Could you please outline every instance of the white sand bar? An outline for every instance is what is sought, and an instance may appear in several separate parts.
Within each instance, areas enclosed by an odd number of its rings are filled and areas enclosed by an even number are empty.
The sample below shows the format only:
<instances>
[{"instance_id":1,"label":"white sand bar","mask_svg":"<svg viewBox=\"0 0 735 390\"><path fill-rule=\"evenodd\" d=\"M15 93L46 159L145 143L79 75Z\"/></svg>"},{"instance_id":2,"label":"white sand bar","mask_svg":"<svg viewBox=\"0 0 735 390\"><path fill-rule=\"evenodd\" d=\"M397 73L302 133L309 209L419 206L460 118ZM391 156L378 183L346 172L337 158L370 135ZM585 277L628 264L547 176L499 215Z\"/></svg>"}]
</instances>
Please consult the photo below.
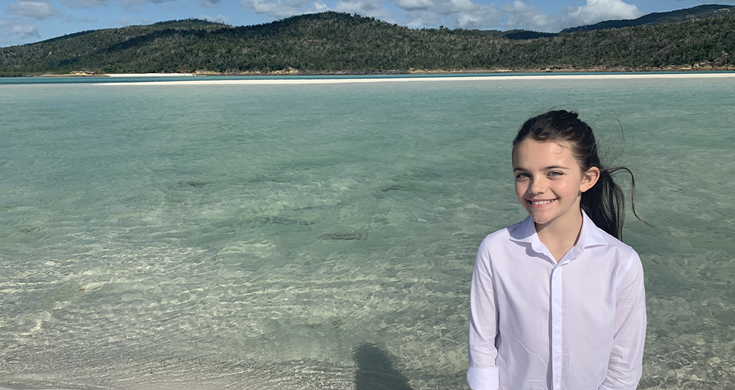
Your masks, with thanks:
<instances>
[{"instance_id":1,"label":"white sand bar","mask_svg":"<svg viewBox=\"0 0 735 390\"><path fill-rule=\"evenodd\" d=\"M175 77L190 76L194 75L190 73L132 73L130 74L105 74L105 76L110 77L122 78L125 77Z\"/></svg>"},{"instance_id":2,"label":"white sand bar","mask_svg":"<svg viewBox=\"0 0 735 390\"><path fill-rule=\"evenodd\" d=\"M261 79L254 75L252 79L221 80L215 79L199 79L188 81L150 81L130 83L125 82L119 83L100 83L100 85L218 85L272 85L285 84L289 85L304 84L334 84L357 83L404 82L457 81L490 81L513 80L583 80L606 79L685 79L708 78L735 78L735 72L700 73L690 72L670 73L636 73L614 74L552 74L504 75L437 77L410 77L372 78L317 78L301 79L285 77L278 79Z\"/></svg>"}]
</instances>

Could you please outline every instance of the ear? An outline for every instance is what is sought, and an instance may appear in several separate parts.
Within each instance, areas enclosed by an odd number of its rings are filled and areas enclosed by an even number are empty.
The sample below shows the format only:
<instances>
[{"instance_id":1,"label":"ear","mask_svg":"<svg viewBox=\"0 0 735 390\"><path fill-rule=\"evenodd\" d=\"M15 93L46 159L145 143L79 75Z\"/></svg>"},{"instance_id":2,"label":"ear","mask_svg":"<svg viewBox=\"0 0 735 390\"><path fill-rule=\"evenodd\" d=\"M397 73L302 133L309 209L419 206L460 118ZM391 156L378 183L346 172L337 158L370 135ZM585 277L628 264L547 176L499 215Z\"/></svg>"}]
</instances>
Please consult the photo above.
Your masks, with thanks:
<instances>
[{"instance_id":1,"label":"ear","mask_svg":"<svg viewBox=\"0 0 735 390\"><path fill-rule=\"evenodd\" d=\"M600 175L600 170L596 167L592 167L587 171L583 173L582 180L580 187L580 192L585 192L591 188L596 184L599 179Z\"/></svg>"}]
</instances>

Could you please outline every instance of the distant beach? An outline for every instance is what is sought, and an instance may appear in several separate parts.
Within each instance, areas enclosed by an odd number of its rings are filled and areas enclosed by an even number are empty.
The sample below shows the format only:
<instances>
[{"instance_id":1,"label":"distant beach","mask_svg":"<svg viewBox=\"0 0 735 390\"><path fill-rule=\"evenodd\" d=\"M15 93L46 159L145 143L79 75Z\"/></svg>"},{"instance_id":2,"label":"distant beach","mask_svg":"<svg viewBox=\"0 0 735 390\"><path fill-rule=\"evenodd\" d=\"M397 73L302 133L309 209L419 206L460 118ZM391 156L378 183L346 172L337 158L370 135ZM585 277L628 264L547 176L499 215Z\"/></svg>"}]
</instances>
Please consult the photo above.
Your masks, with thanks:
<instances>
[{"instance_id":1,"label":"distant beach","mask_svg":"<svg viewBox=\"0 0 735 390\"><path fill-rule=\"evenodd\" d=\"M125 73L123 74L107 74L101 75L108 77L176 77L195 76L191 73Z\"/></svg>"},{"instance_id":2,"label":"distant beach","mask_svg":"<svg viewBox=\"0 0 735 390\"><path fill-rule=\"evenodd\" d=\"M615 79L688 79L699 78L703 79L720 78L735 78L735 72L697 73L636 73L614 74L546 74L511 75L456 76L418 77L386 77L354 78L350 77L330 78L292 78L288 76L278 79L262 79L258 78L229 80L213 79L203 79L197 78L190 81L147 81L131 83L123 82L108 82L103 85L259 85L298 84L333 84L356 83L407 82L434 81L491 81L514 80L592 80ZM109 74L110 77L148 77L187 76L192 74Z\"/></svg>"}]
</instances>

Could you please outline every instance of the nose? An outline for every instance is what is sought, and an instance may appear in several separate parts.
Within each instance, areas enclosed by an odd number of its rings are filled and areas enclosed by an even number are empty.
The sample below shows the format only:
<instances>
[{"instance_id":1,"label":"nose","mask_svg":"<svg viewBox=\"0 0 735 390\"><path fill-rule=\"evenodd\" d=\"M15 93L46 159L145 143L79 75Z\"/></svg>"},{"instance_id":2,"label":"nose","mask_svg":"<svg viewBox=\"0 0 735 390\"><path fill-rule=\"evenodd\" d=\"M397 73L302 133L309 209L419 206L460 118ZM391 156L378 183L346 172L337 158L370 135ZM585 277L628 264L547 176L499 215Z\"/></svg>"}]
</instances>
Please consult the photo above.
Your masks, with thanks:
<instances>
[{"instance_id":1,"label":"nose","mask_svg":"<svg viewBox=\"0 0 735 390\"><path fill-rule=\"evenodd\" d=\"M543 194L545 190L542 180L532 180L528 188L528 190L529 194L536 195Z\"/></svg>"}]
</instances>

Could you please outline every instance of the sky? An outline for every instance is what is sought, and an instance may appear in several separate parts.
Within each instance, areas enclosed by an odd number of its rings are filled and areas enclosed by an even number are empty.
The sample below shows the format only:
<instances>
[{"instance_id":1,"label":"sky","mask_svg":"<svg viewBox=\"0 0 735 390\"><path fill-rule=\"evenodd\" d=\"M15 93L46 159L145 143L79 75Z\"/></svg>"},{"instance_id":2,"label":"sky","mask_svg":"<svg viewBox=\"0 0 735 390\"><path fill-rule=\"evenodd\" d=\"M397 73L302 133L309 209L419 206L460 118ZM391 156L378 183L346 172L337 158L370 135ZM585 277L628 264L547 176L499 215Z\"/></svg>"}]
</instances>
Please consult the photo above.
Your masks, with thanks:
<instances>
[{"instance_id":1,"label":"sky","mask_svg":"<svg viewBox=\"0 0 735 390\"><path fill-rule=\"evenodd\" d=\"M441 26L452 28L509 30L520 29L548 32L557 32L564 28L590 24L613 19L633 19L652 12L663 12L708 4L735 5L735 0L704 1L698 0L0 0L0 47L31 43L81 31L147 24L171 20L195 18L220 22L235 26L261 24L301 14L331 10L372 17L412 28L435 28Z\"/></svg>"}]
</instances>

